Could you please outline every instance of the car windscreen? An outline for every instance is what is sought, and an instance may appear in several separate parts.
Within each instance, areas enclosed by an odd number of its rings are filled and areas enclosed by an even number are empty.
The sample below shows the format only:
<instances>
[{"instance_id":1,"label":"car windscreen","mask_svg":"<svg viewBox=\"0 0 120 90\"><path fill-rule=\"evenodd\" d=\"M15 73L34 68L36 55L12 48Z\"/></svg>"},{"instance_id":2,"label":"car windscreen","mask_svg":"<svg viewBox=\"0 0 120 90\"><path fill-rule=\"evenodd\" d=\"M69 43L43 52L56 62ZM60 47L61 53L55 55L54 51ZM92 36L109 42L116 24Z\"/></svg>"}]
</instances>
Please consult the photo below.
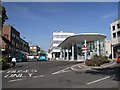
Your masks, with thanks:
<instances>
[{"instance_id":1,"label":"car windscreen","mask_svg":"<svg viewBox=\"0 0 120 90\"><path fill-rule=\"evenodd\" d=\"M44 56L46 55L41 53L40 56Z\"/></svg>"}]
</instances>

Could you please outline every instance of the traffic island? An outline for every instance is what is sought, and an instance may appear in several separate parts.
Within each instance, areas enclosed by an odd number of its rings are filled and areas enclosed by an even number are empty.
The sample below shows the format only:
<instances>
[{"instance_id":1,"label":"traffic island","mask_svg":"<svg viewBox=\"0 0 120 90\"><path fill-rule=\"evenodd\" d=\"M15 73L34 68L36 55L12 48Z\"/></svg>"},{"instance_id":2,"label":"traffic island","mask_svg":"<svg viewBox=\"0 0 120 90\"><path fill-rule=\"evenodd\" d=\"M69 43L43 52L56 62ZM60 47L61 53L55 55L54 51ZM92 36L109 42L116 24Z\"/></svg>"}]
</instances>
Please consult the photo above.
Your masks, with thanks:
<instances>
[{"instance_id":1,"label":"traffic island","mask_svg":"<svg viewBox=\"0 0 120 90\"><path fill-rule=\"evenodd\" d=\"M78 64L71 67L72 70L83 70L94 69L98 69L101 68L99 69L109 67L117 63L114 61L116 60L112 61L114 60L110 60L105 56L99 56L95 55L94 57L90 59L85 61L85 63Z\"/></svg>"},{"instance_id":2,"label":"traffic island","mask_svg":"<svg viewBox=\"0 0 120 90\"><path fill-rule=\"evenodd\" d=\"M100 56L96 55L94 56L90 59L88 59L85 61L85 65L88 66L93 66L97 67L107 63L110 63L112 61L108 60L108 57L104 56Z\"/></svg>"}]
</instances>

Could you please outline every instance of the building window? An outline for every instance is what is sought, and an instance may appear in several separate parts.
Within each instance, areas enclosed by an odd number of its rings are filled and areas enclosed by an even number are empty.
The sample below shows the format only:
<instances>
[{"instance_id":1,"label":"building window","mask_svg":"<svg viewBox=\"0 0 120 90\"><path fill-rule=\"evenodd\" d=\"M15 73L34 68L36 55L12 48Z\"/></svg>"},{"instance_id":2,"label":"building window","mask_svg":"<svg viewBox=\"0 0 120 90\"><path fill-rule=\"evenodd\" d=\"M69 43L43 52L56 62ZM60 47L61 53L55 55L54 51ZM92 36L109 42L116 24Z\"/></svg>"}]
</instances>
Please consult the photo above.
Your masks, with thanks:
<instances>
[{"instance_id":1,"label":"building window","mask_svg":"<svg viewBox=\"0 0 120 90\"><path fill-rule=\"evenodd\" d=\"M32 49L32 47L29 48Z\"/></svg>"},{"instance_id":2,"label":"building window","mask_svg":"<svg viewBox=\"0 0 120 90\"><path fill-rule=\"evenodd\" d=\"M62 42L60 41L53 41L54 44L58 44Z\"/></svg>"},{"instance_id":3,"label":"building window","mask_svg":"<svg viewBox=\"0 0 120 90\"><path fill-rule=\"evenodd\" d=\"M58 35L54 35L53 38L59 38L59 36Z\"/></svg>"},{"instance_id":4,"label":"building window","mask_svg":"<svg viewBox=\"0 0 120 90\"><path fill-rule=\"evenodd\" d=\"M120 24L117 24L117 28L120 28Z\"/></svg>"},{"instance_id":5,"label":"building window","mask_svg":"<svg viewBox=\"0 0 120 90\"><path fill-rule=\"evenodd\" d=\"M12 44L14 44L14 41L12 39Z\"/></svg>"},{"instance_id":6,"label":"building window","mask_svg":"<svg viewBox=\"0 0 120 90\"><path fill-rule=\"evenodd\" d=\"M116 38L116 33L113 33L113 38Z\"/></svg>"},{"instance_id":7,"label":"building window","mask_svg":"<svg viewBox=\"0 0 120 90\"><path fill-rule=\"evenodd\" d=\"M118 31L117 34L118 37L120 37L120 31Z\"/></svg>"},{"instance_id":8,"label":"building window","mask_svg":"<svg viewBox=\"0 0 120 90\"><path fill-rule=\"evenodd\" d=\"M12 32L12 36L13 38L13 34Z\"/></svg>"},{"instance_id":9,"label":"building window","mask_svg":"<svg viewBox=\"0 0 120 90\"><path fill-rule=\"evenodd\" d=\"M33 49L38 49L35 47L33 47Z\"/></svg>"},{"instance_id":10,"label":"building window","mask_svg":"<svg viewBox=\"0 0 120 90\"><path fill-rule=\"evenodd\" d=\"M58 47L53 47L53 49L61 49Z\"/></svg>"},{"instance_id":11,"label":"building window","mask_svg":"<svg viewBox=\"0 0 120 90\"><path fill-rule=\"evenodd\" d=\"M112 29L115 30L115 26L112 26Z\"/></svg>"},{"instance_id":12,"label":"building window","mask_svg":"<svg viewBox=\"0 0 120 90\"><path fill-rule=\"evenodd\" d=\"M19 40L19 38L20 37L16 36L16 39Z\"/></svg>"}]
</instances>

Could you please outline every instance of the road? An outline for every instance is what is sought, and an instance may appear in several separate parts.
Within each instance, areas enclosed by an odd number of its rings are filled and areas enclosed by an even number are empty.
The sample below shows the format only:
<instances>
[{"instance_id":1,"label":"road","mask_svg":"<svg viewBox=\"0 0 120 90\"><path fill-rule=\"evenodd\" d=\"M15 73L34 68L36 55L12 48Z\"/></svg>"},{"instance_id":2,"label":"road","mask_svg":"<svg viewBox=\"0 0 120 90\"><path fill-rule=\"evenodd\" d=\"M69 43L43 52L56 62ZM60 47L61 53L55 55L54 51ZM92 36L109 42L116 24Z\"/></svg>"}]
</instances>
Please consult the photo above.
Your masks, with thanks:
<instances>
[{"instance_id":1,"label":"road","mask_svg":"<svg viewBox=\"0 0 120 90\"><path fill-rule=\"evenodd\" d=\"M115 80L115 75L116 65L114 65L110 67L102 69L98 69L74 70L71 69L72 66L77 64L81 62L71 61L45 61L39 62L41 61L37 61L35 62L23 62L17 63L17 64L16 68L12 68L8 70L5 70L2 74L3 79L2 81L3 85L2 83L3 88L118 88L118 81Z\"/></svg>"}]
</instances>

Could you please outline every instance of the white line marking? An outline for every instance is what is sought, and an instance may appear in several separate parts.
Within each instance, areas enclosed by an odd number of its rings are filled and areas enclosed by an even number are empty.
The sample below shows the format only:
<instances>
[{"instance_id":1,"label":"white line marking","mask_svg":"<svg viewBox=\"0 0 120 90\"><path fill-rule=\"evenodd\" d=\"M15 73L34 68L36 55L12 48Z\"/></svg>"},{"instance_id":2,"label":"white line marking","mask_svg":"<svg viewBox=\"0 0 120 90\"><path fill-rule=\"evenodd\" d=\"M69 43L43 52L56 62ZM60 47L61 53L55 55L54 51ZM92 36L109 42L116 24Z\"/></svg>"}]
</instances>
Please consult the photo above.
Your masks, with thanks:
<instances>
[{"instance_id":1,"label":"white line marking","mask_svg":"<svg viewBox=\"0 0 120 90\"><path fill-rule=\"evenodd\" d=\"M69 68L68 66L67 68L60 70L56 72L52 73L53 75L63 73L71 71L72 70L68 70L66 69L70 69ZM66 70L67 70L68 71L64 71Z\"/></svg>"},{"instance_id":2,"label":"white line marking","mask_svg":"<svg viewBox=\"0 0 120 90\"><path fill-rule=\"evenodd\" d=\"M74 65L70 68L74 71L78 71L85 70L90 70L91 68L82 69L80 65L81 64L76 64L78 65ZM80 69L76 69L73 67L78 66L79 68Z\"/></svg>"},{"instance_id":3,"label":"white line marking","mask_svg":"<svg viewBox=\"0 0 120 90\"><path fill-rule=\"evenodd\" d=\"M59 74L71 71L72 70L66 70L68 71L63 71L52 73L53 75L58 74Z\"/></svg>"},{"instance_id":4,"label":"white line marking","mask_svg":"<svg viewBox=\"0 0 120 90\"><path fill-rule=\"evenodd\" d=\"M32 78L39 78L44 76L45 75L41 75L39 76L35 76Z\"/></svg>"},{"instance_id":5,"label":"white line marking","mask_svg":"<svg viewBox=\"0 0 120 90\"><path fill-rule=\"evenodd\" d=\"M78 64L76 65L71 66L72 71L73 70L79 70L77 69L73 68L77 66L80 68L82 67L79 67L81 65Z\"/></svg>"},{"instance_id":6,"label":"white line marking","mask_svg":"<svg viewBox=\"0 0 120 90\"><path fill-rule=\"evenodd\" d=\"M80 67L82 66L78 65L79 68L82 68Z\"/></svg>"},{"instance_id":7,"label":"white line marking","mask_svg":"<svg viewBox=\"0 0 120 90\"><path fill-rule=\"evenodd\" d=\"M71 71L72 70L69 70L65 71L60 72L63 73Z\"/></svg>"},{"instance_id":8,"label":"white line marking","mask_svg":"<svg viewBox=\"0 0 120 90\"><path fill-rule=\"evenodd\" d=\"M16 80L12 80L8 81L11 82L20 81L24 79L14 79Z\"/></svg>"},{"instance_id":9,"label":"white line marking","mask_svg":"<svg viewBox=\"0 0 120 90\"><path fill-rule=\"evenodd\" d=\"M62 71L58 71L51 74L55 75L53 74L58 74Z\"/></svg>"},{"instance_id":10,"label":"white line marking","mask_svg":"<svg viewBox=\"0 0 120 90\"><path fill-rule=\"evenodd\" d=\"M87 85L95 83L106 79L110 78L110 76L107 76L107 77L100 79L87 83Z\"/></svg>"},{"instance_id":11,"label":"white line marking","mask_svg":"<svg viewBox=\"0 0 120 90\"><path fill-rule=\"evenodd\" d=\"M70 68L68 67L62 70L63 71L64 71Z\"/></svg>"}]
</instances>

